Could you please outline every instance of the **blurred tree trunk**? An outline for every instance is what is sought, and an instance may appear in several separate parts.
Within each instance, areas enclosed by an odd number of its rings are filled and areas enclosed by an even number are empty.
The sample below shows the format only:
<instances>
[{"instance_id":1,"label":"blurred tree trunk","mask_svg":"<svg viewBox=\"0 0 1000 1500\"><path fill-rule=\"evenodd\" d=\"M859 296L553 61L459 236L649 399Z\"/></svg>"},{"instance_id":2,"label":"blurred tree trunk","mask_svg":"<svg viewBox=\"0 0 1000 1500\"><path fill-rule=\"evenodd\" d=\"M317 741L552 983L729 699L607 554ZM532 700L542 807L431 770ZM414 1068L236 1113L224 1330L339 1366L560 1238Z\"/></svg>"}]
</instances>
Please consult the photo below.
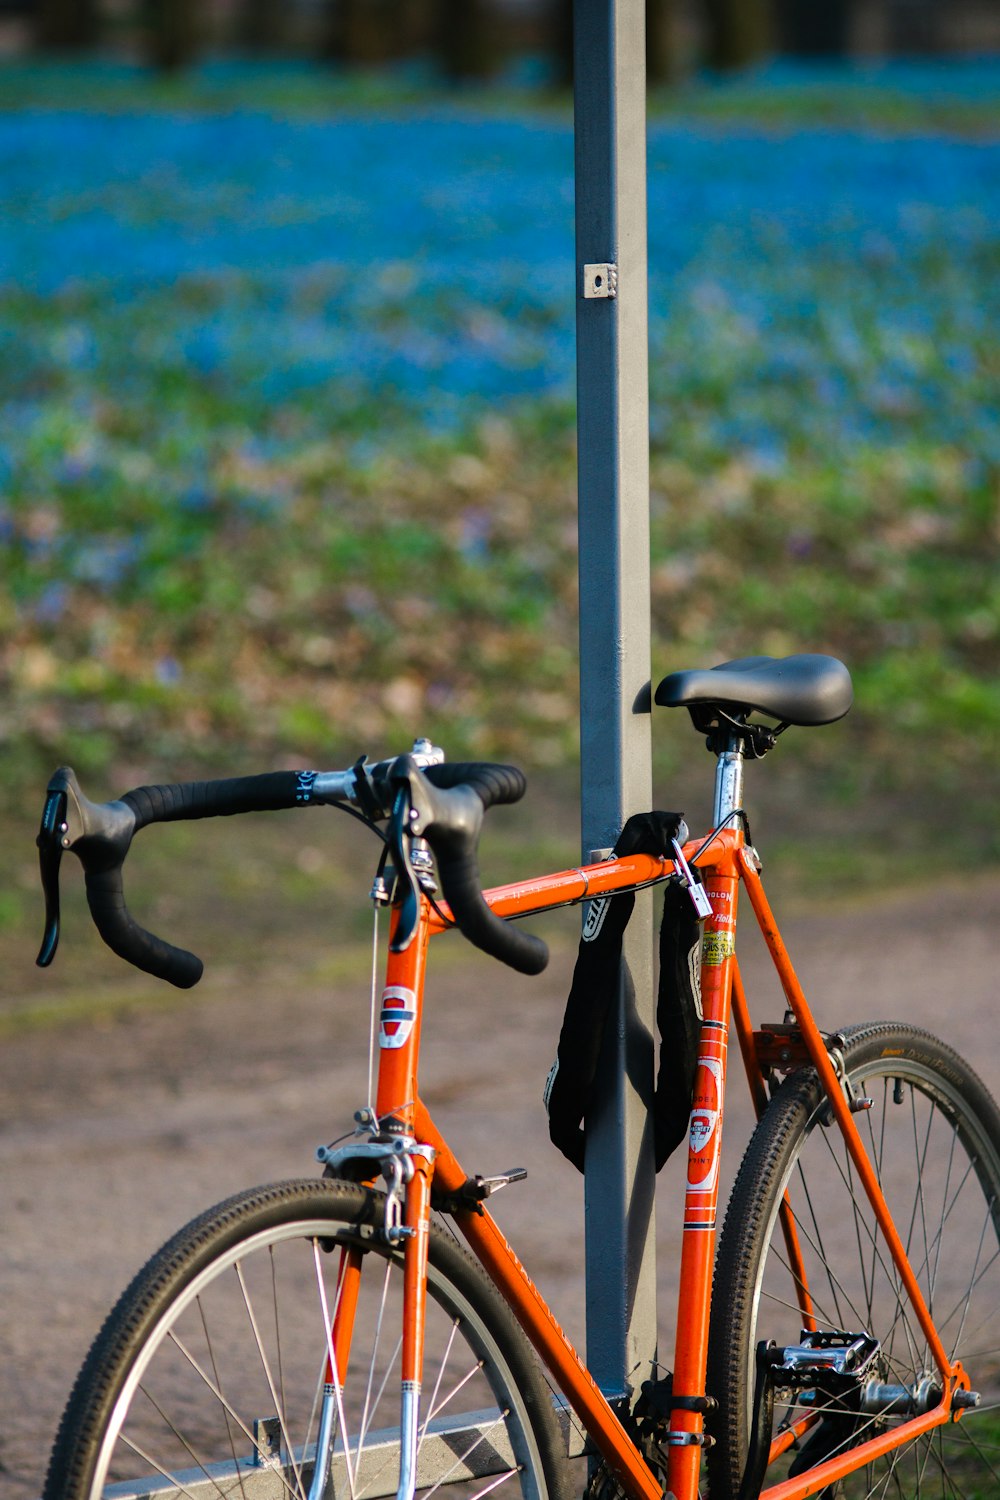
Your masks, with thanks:
<instances>
[{"instance_id":1,"label":"blurred tree trunk","mask_svg":"<svg viewBox=\"0 0 1000 1500\"><path fill-rule=\"evenodd\" d=\"M236 18L235 37L238 45L254 52L280 51L287 39L286 8L274 0L241 0Z\"/></svg>"},{"instance_id":2,"label":"blurred tree trunk","mask_svg":"<svg viewBox=\"0 0 1000 1500\"><path fill-rule=\"evenodd\" d=\"M438 0L436 55L446 77L456 82L488 78L496 69L498 61L498 45L491 14L485 0Z\"/></svg>"},{"instance_id":3,"label":"blurred tree trunk","mask_svg":"<svg viewBox=\"0 0 1000 1500\"><path fill-rule=\"evenodd\" d=\"M549 0L547 20L548 46L553 82L557 88L572 88L574 76L573 41L573 22L574 0Z\"/></svg>"},{"instance_id":4,"label":"blurred tree trunk","mask_svg":"<svg viewBox=\"0 0 1000 1500\"><path fill-rule=\"evenodd\" d=\"M817 5L814 0L779 0L776 15L779 50L798 56L845 56L849 50L850 36L851 0L825 0L825 4Z\"/></svg>"},{"instance_id":5,"label":"blurred tree trunk","mask_svg":"<svg viewBox=\"0 0 1000 1500\"><path fill-rule=\"evenodd\" d=\"M889 0L887 7L887 47L890 55L901 53L935 54L941 50L943 34L943 14L949 8L936 0Z\"/></svg>"},{"instance_id":6,"label":"blurred tree trunk","mask_svg":"<svg viewBox=\"0 0 1000 1500\"><path fill-rule=\"evenodd\" d=\"M98 43L100 30L97 0L38 0L35 10L36 26L35 32L37 44L42 49L55 51L89 49Z\"/></svg>"},{"instance_id":7,"label":"blurred tree trunk","mask_svg":"<svg viewBox=\"0 0 1000 1500\"><path fill-rule=\"evenodd\" d=\"M677 7L676 0L646 0L646 56L647 84L655 86L676 81L679 71L679 65L676 32Z\"/></svg>"},{"instance_id":8,"label":"blurred tree trunk","mask_svg":"<svg viewBox=\"0 0 1000 1500\"><path fill-rule=\"evenodd\" d=\"M737 69L757 61L767 53L773 42L771 8L767 0L706 0L705 11L707 26L707 61L710 66L721 71Z\"/></svg>"},{"instance_id":9,"label":"blurred tree trunk","mask_svg":"<svg viewBox=\"0 0 1000 1500\"><path fill-rule=\"evenodd\" d=\"M144 0L142 9L145 37L145 57L151 67L164 72L174 72L188 66L196 60L200 43L199 7L198 0Z\"/></svg>"},{"instance_id":10,"label":"blurred tree trunk","mask_svg":"<svg viewBox=\"0 0 1000 1500\"><path fill-rule=\"evenodd\" d=\"M386 62L400 53L400 33L405 27L405 5L402 0L335 0L327 7L327 22L320 49L324 58L350 66L373 67Z\"/></svg>"}]
</instances>

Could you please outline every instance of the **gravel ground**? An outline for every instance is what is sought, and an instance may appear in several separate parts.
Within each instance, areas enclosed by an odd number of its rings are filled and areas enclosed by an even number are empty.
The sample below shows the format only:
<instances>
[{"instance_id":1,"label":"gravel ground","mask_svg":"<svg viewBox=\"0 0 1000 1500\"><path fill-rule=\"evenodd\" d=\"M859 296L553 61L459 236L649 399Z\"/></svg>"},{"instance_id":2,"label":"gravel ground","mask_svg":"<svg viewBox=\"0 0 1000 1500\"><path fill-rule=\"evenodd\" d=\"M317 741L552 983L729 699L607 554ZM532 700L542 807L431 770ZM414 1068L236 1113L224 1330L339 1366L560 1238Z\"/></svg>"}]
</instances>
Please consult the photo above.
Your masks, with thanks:
<instances>
[{"instance_id":1,"label":"gravel ground","mask_svg":"<svg viewBox=\"0 0 1000 1500\"><path fill-rule=\"evenodd\" d=\"M338 1135L365 1094L368 1004L352 986L294 988L275 974L262 974L251 984L206 981L205 996L174 1009L141 1009L114 1019L25 1032L5 1042L0 1057L0 1189L3 1211L0 1353L0 1497L32 1500L39 1494L51 1437L74 1374L104 1313L138 1265L181 1223L210 1203L253 1183L311 1173L314 1145ZM583 1339L581 1179L547 1142L540 1094L557 1036L571 959L568 949L540 980L523 981L476 957L447 965L434 990L425 1033L423 1093L469 1170L487 1172L526 1164L530 1179L498 1200L498 1217L572 1338ZM993 1024L996 1008L995 934L1000 916L1000 874L801 912L784 923L784 934L822 1026L870 1018L902 1018L938 1031L972 1059L995 1093L1000 1089L1000 1048ZM661 1322L669 1330L679 1179L673 1162L663 1174L658 1196ZM740 952L756 1021L780 1019L784 1005L752 933ZM727 1114L728 1176L734 1171L749 1117L736 1075L736 1097Z\"/></svg>"}]
</instances>

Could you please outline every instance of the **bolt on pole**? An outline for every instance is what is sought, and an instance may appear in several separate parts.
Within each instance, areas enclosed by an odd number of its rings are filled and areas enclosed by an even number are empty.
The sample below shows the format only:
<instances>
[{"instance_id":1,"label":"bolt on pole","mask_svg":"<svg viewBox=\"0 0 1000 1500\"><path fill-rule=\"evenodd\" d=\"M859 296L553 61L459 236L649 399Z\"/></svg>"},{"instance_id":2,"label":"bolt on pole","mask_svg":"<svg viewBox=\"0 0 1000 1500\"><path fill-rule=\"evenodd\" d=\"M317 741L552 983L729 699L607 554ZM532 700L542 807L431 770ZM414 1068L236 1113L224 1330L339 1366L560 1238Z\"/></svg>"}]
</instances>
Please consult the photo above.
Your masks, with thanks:
<instances>
[{"instance_id":1,"label":"bolt on pole","mask_svg":"<svg viewBox=\"0 0 1000 1500\"><path fill-rule=\"evenodd\" d=\"M584 856L613 844L627 816L652 807L650 708L649 440L646 197L645 0L574 0L574 88L575 122L582 826ZM654 1166L650 1108L654 1082L652 908L649 894L639 897L626 936L617 1008L604 1042L598 1103L588 1121L586 1168L587 1352L589 1367L604 1390L618 1395L648 1377L656 1353Z\"/></svg>"}]
</instances>

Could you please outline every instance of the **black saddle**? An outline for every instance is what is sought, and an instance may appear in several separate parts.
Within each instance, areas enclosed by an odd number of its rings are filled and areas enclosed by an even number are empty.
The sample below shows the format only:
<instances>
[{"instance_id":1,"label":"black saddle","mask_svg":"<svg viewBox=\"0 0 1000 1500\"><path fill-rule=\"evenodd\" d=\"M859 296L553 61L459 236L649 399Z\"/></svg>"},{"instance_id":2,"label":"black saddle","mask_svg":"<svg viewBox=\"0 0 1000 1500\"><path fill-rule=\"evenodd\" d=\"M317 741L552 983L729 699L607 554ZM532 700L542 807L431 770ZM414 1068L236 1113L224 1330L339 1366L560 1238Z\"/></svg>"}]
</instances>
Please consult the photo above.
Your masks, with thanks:
<instances>
[{"instance_id":1,"label":"black saddle","mask_svg":"<svg viewBox=\"0 0 1000 1500\"><path fill-rule=\"evenodd\" d=\"M816 654L802 654L779 658L756 656L730 661L708 669L695 669L671 673L658 684L654 699L658 705L689 708L699 729L708 721L712 710L720 710L727 718L743 719L754 711L779 720L783 725L814 726L831 723L843 717L852 705L853 691L850 674L845 665L834 657Z\"/></svg>"}]
</instances>

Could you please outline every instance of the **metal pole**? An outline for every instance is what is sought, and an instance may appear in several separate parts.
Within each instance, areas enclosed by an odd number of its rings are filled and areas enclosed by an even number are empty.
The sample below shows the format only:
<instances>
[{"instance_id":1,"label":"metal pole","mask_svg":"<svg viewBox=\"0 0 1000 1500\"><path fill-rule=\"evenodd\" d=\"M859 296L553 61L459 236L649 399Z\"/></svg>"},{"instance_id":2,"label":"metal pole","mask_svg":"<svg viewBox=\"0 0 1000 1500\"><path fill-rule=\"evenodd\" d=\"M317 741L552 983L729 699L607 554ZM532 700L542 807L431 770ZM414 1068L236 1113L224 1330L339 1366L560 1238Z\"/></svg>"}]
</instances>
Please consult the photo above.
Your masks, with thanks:
<instances>
[{"instance_id":1,"label":"metal pole","mask_svg":"<svg viewBox=\"0 0 1000 1500\"><path fill-rule=\"evenodd\" d=\"M644 0L574 0L574 35L576 196L582 828L584 853L612 845L628 815L651 807L649 503ZM640 896L627 933L616 1020L605 1039L600 1100L588 1122L586 1170L587 1344L589 1367L607 1393L622 1393L647 1378L656 1348L655 1253L652 1211L655 1178L649 1110L653 1087L653 998L651 901Z\"/></svg>"}]
</instances>

